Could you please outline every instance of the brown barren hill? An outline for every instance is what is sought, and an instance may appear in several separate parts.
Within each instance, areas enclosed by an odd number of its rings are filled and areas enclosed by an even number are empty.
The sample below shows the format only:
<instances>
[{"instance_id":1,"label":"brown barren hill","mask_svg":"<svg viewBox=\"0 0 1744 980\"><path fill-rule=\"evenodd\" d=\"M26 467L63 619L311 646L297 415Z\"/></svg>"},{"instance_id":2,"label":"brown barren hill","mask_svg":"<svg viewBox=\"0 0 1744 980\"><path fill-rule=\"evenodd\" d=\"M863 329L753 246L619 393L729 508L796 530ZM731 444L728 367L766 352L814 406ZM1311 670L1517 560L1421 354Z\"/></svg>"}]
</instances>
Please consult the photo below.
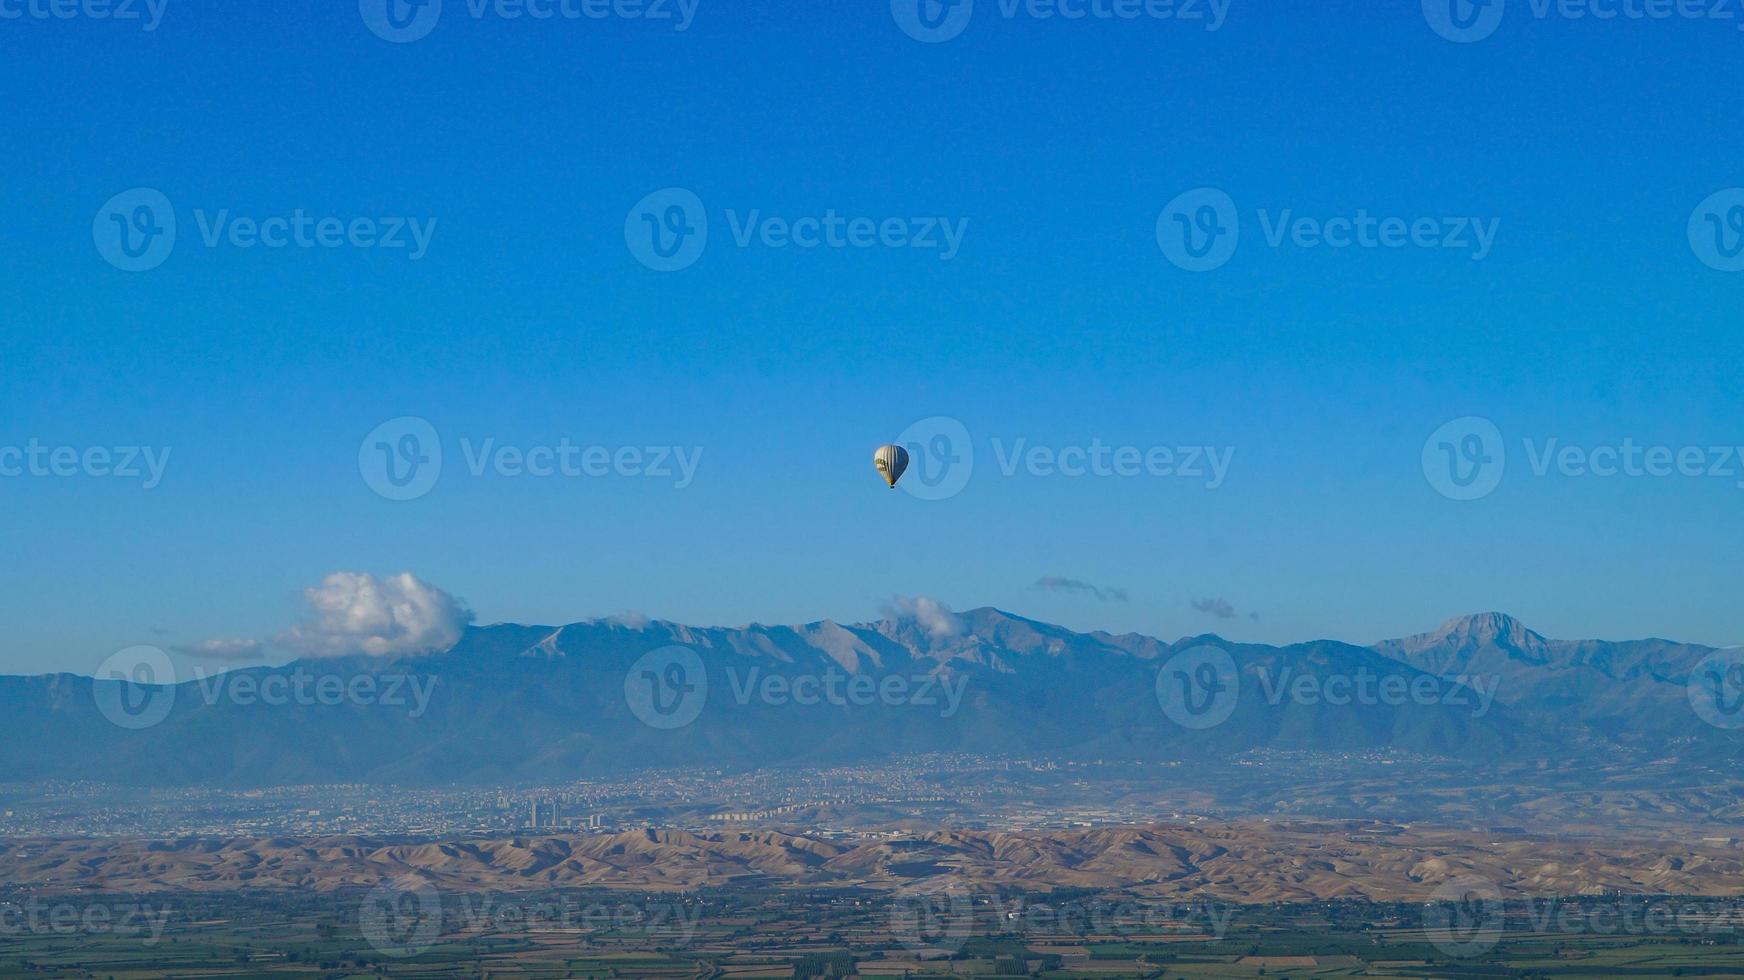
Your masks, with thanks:
<instances>
[{"instance_id":1,"label":"brown barren hill","mask_svg":"<svg viewBox=\"0 0 1744 980\"><path fill-rule=\"evenodd\" d=\"M784 887L866 887L885 890L1011 888L1044 892L1059 888L1118 889L1147 897L1248 903L1334 899L1420 900L1446 881L1474 874L1518 895L1673 894L1715 896L1744 895L1744 849L1684 842L1530 838L1364 822L1310 824L1199 824L1020 832L938 831L840 842L774 831L692 833L657 829L602 835L521 836L424 842L356 837L145 840L17 840L0 843L0 880L12 888L45 894L298 889L328 891L370 887L412 875L447 890L504 892L580 887L651 891L684 891L744 884Z\"/></svg>"}]
</instances>

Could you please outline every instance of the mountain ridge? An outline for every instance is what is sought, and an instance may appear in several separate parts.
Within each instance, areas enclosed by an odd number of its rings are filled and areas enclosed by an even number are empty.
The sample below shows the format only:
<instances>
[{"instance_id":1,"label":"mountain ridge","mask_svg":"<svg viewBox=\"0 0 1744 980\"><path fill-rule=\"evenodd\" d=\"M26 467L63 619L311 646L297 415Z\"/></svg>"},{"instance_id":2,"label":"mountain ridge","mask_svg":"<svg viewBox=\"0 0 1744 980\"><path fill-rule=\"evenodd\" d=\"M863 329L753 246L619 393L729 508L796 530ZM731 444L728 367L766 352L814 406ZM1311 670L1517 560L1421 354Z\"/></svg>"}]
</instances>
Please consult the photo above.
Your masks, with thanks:
<instances>
[{"instance_id":1,"label":"mountain ridge","mask_svg":"<svg viewBox=\"0 0 1744 980\"><path fill-rule=\"evenodd\" d=\"M306 659L145 687L69 674L0 678L0 771L22 779L87 777L138 785L273 785L327 782L468 783L554 781L634 766L769 766L850 764L910 754L949 752L1032 757L1186 760L1268 749L1330 753L1393 751L1488 764L1528 757L1602 758L1622 750L1735 757L1741 736L1706 725L1688 708L1685 680L1710 647L1658 641L1551 641L1499 612L1454 618L1435 631L1367 646L1325 639L1280 646L1234 642L1210 633L1169 642L1137 633L1080 632L989 607L844 625L828 619L792 626L698 627L661 620L594 619L560 626L501 624L468 627L450 649L415 657ZM1214 649L1235 671L1228 715L1207 726L1169 715L1158 693L1170 659L1198 648ZM258 691L283 689L307 676L425 692L426 702L261 702ZM673 726L631 697L639 691L661 702L689 692L666 687L675 665L645 660L672 645L691 651L700 704L692 719ZM97 703L138 702L144 694L162 695L171 708L149 726L112 725ZM794 691L831 691L834 699L806 704Z\"/></svg>"}]
</instances>

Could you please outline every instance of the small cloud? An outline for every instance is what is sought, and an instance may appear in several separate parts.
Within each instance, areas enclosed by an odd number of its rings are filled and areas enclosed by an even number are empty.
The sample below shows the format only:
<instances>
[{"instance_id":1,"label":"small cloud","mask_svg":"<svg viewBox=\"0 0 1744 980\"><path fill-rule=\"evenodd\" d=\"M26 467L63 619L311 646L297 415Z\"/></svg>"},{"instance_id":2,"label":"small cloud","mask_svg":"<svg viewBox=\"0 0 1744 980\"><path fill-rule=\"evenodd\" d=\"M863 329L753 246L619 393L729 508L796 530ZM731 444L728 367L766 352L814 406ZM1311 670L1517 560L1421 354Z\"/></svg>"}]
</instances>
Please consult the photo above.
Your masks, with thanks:
<instances>
[{"instance_id":1,"label":"small cloud","mask_svg":"<svg viewBox=\"0 0 1744 980\"><path fill-rule=\"evenodd\" d=\"M1224 598L1205 598L1191 601L1191 606L1195 611L1211 615L1217 618L1226 620L1236 618L1238 613L1234 606Z\"/></svg>"},{"instance_id":2,"label":"small cloud","mask_svg":"<svg viewBox=\"0 0 1744 980\"><path fill-rule=\"evenodd\" d=\"M891 599L884 607L885 615L894 619L915 622L935 640L957 635L963 631L962 623L947 605L938 600L923 596L909 597L898 596Z\"/></svg>"},{"instance_id":3,"label":"small cloud","mask_svg":"<svg viewBox=\"0 0 1744 980\"><path fill-rule=\"evenodd\" d=\"M215 638L188 645L177 646L172 648L177 652L193 658L217 661L252 661L265 659L265 644L258 640L243 638Z\"/></svg>"},{"instance_id":4,"label":"small cloud","mask_svg":"<svg viewBox=\"0 0 1744 980\"><path fill-rule=\"evenodd\" d=\"M1058 576L1045 576L1037 581L1034 587L1046 591L1087 594L1101 601L1128 602L1128 591L1122 588L1100 587L1081 580Z\"/></svg>"},{"instance_id":5,"label":"small cloud","mask_svg":"<svg viewBox=\"0 0 1744 980\"><path fill-rule=\"evenodd\" d=\"M609 624L633 630L642 630L649 626L652 621L650 617L642 613L634 611L626 611L615 615L605 617L604 621Z\"/></svg>"},{"instance_id":6,"label":"small cloud","mask_svg":"<svg viewBox=\"0 0 1744 980\"><path fill-rule=\"evenodd\" d=\"M310 656L325 657L359 654L382 657L419 655L449 648L457 642L474 614L450 594L405 572L382 579L368 573L336 572L325 577L321 584L303 591L312 611L311 618L279 634L273 643Z\"/></svg>"}]
</instances>

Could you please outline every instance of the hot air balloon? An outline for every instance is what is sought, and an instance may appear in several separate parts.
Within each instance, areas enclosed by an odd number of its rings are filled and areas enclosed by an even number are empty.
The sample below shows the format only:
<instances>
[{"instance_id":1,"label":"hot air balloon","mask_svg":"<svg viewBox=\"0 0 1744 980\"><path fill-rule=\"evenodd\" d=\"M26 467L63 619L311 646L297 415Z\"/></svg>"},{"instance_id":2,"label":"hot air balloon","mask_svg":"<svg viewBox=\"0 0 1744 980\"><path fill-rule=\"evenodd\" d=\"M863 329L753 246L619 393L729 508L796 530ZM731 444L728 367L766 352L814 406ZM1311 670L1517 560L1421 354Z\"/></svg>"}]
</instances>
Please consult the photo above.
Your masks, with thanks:
<instances>
[{"instance_id":1,"label":"hot air balloon","mask_svg":"<svg viewBox=\"0 0 1744 980\"><path fill-rule=\"evenodd\" d=\"M910 459L908 452L901 446L891 444L880 447L875 453L874 465L886 481L890 489L895 489L897 483L907 469Z\"/></svg>"}]
</instances>

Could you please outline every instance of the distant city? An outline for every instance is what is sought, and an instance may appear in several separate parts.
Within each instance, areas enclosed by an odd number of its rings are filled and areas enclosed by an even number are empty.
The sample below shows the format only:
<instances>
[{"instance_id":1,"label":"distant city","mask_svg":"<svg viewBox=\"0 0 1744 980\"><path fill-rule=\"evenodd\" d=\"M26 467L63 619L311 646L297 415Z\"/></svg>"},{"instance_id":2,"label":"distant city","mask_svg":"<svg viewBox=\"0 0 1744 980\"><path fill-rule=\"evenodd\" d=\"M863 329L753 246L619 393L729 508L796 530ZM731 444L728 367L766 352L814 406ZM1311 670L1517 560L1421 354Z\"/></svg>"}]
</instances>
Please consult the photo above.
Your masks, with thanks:
<instances>
[{"instance_id":1,"label":"distant city","mask_svg":"<svg viewBox=\"0 0 1744 980\"><path fill-rule=\"evenodd\" d=\"M546 786L499 788L404 789L356 784L286 786L255 789L138 789L67 780L0 786L0 837L136 837L365 835L438 838L525 833L598 833L655 828L707 832L738 826L800 827L812 834L849 836L923 826L1018 830L1076 828L1219 818L1251 812L1251 806L1220 803L1188 786L1182 763L1061 762L966 755L928 755L891 762L810 770L723 771L714 769L650 770L625 776ZM1252 780L1255 769L1304 776L1362 771L1395 774L1402 760L1430 769L1432 761L1382 753L1284 759L1277 753L1255 753L1216 770L1195 766L1194 777L1215 779L1218 771Z\"/></svg>"}]
</instances>

